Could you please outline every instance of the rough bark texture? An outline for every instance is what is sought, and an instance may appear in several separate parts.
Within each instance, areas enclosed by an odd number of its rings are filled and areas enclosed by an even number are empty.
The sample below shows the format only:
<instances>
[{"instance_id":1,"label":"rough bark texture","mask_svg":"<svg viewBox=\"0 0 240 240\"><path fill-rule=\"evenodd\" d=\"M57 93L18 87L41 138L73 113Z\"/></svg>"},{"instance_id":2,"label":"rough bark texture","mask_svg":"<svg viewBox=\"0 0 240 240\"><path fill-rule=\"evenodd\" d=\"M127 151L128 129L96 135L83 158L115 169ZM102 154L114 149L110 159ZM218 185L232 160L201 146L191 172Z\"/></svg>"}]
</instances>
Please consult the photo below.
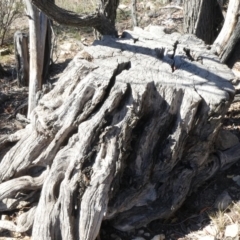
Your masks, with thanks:
<instances>
[{"instance_id":1,"label":"rough bark texture","mask_svg":"<svg viewBox=\"0 0 240 240\"><path fill-rule=\"evenodd\" d=\"M131 3L131 10L132 18L133 26L138 26L137 16L136 9L136 4L137 4L136 0L132 0Z\"/></svg>"},{"instance_id":2,"label":"rough bark texture","mask_svg":"<svg viewBox=\"0 0 240 240\"><path fill-rule=\"evenodd\" d=\"M215 145L222 119L234 96L234 89L230 81L234 76L227 66L220 63L219 59L208 50L202 41L191 35L180 36L177 32L170 35L165 34L162 28L151 26L145 31L136 27L134 32L126 31L121 39L106 37L80 52L69 65L60 78L55 88L43 97L31 115L31 121L27 128L20 132L2 139L2 143L19 140L13 148L5 155L0 164L0 210L9 211L28 204L34 208L31 213L27 211L23 217L33 215L30 222L13 225L0 222L0 227L21 231L32 227L32 240L95 240L102 222L108 220L116 229L127 230L142 226L155 219L169 217L181 206L188 194L218 171L232 164L239 159L239 145L224 151L217 151Z\"/></svg>"},{"instance_id":3,"label":"rough bark texture","mask_svg":"<svg viewBox=\"0 0 240 240\"><path fill-rule=\"evenodd\" d=\"M227 12L223 27L222 28L217 38L214 42L214 50L217 54L221 56L224 52L226 50L226 46L228 43L230 39L233 34L235 28L238 21L239 14L240 8L240 1L238 0L229 0L229 3Z\"/></svg>"},{"instance_id":4,"label":"rough bark texture","mask_svg":"<svg viewBox=\"0 0 240 240\"><path fill-rule=\"evenodd\" d=\"M20 86L28 86L29 82L29 60L28 35L19 31L17 31L14 35L15 56L17 75L18 81L18 85Z\"/></svg>"},{"instance_id":5,"label":"rough bark texture","mask_svg":"<svg viewBox=\"0 0 240 240\"><path fill-rule=\"evenodd\" d=\"M119 4L119 0L99 0L99 12L103 15L111 22L114 27L115 25L115 21L117 13L117 9Z\"/></svg>"},{"instance_id":6,"label":"rough bark texture","mask_svg":"<svg viewBox=\"0 0 240 240\"><path fill-rule=\"evenodd\" d=\"M49 72L49 67L52 60L51 57L52 59L52 21L49 19L47 19L47 26L45 38L45 44L44 51L43 62L42 79L42 85L47 83L47 79Z\"/></svg>"},{"instance_id":7,"label":"rough bark texture","mask_svg":"<svg viewBox=\"0 0 240 240\"><path fill-rule=\"evenodd\" d=\"M220 56L222 62L226 62L229 58L235 47L239 41L240 39L240 17L238 17L238 21L235 28L234 29L234 30L227 44L224 48Z\"/></svg>"},{"instance_id":8,"label":"rough bark texture","mask_svg":"<svg viewBox=\"0 0 240 240\"><path fill-rule=\"evenodd\" d=\"M223 20L221 9L217 1L218 0L185 0L184 3L184 32L187 33L195 34L196 36L204 41L208 44L212 44L216 37L219 32L219 28L221 27L221 23Z\"/></svg>"}]
</instances>

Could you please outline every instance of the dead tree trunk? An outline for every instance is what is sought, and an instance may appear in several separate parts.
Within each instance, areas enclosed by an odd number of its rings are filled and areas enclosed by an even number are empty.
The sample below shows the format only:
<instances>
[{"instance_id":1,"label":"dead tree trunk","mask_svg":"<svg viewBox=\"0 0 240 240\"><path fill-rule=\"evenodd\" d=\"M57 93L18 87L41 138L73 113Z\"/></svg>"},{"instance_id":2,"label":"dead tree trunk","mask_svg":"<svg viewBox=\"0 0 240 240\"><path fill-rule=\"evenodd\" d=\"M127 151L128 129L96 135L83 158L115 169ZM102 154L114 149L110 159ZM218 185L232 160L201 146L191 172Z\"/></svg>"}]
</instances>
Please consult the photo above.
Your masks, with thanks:
<instances>
[{"instance_id":1,"label":"dead tree trunk","mask_svg":"<svg viewBox=\"0 0 240 240\"><path fill-rule=\"evenodd\" d=\"M5 72L2 66L1 65L0 63L0 78L4 78L3 77L5 73Z\"/></svg>"},{"instance_id":2,"label":"dead tree trunk","mask_svg":"<svg viewBox=\"0 0 240 240\"><path fill-rule=\"evenodd\" d=\"M235 47L240 40L240 17L238 17L238 21L230 38L226 45L222 51L222 53L220 55L221 60L223 63L227 62L227 61L231 55Z\"/></svg>"},{"instance_id":3,"label":"dead tree trunk","mask_svg":"<svg viewBox=\"0 0 240 240\"><path fill-rule=\"evenodd\" d=\"M223 20L221 9L217 1L218 0L185 0L184 3L184 32L187 33L195 34L196 36L204 41L208 44L212 44L219 32L219 29Z\"/></svg>"},{"instance_id":4,"label":"dead tree trunk","mask_svg":"<svg viewBox=\"0 0 240 240\"><path fill-rule=\"evenodd\" d=\"M21 31L17 31L14 35L15 56L17 74L18 82L19 87L20 86L28 86L29 82L29 58L28 39L28 35L20 32Z\"/></svg>"},{"instance_id":5,"label":"dead tree trunk","mask_svg":"<svg viewBox=\"0 0 240 240\"><path fill-rule=\"evenodd\" d=\"M29 42L29 36L26 34L17 31L14 36L15 54L16 66L18 81L18 85L21 86L28 86L29 82L29 50L28 46ZM49 67L51 59L51 41L52 41L51 37L52 37L51 25L49 22L47 25L46 35L46 39L42 41L45 41L45 43L43 51L42 51L44 55L42 55L43 67L41 77L42 81L41 85L46 83L46 81L48 74Z\"/></svg>"},{"instance_id":6,"label":"dead tree trunk","mask_svg":"<svg viewBox=\"0 0 240 240\"><path fill-rule=\"evenodd\" d=\"M99 0L99 14L100 12L103 16L107 17L110 22L111 22L112 26L115 26L115 22L116 18L117 10L119 4L119 0Z\"/></svg>"},{"instance_id":7,"label":"dead tree trunk","mask_svg":"<svg viewBox=\"0 0 240 240\"><path fill-rule=\"evenodd\" d=\"M43 82L43 78L45 74L43 71L44 69L44 60L46 65L50 62L46 60L45 49L51 49L51 47L45 44L52 44L47 41L47 37L51 30L48 25L49 21L47 17L44 13L39 11L32 3L31 0L25 0L25 3L29 17L29 41L30 61L29 86L28 109L28 119L32 111L36 106L37 102L36 101L36 95L37 91L41 90ZM47 53L50 54L51 50ZM50 58L50 55L47 56Z\"/></svg>"},{"instance_id":8,"label":"dead tree trunk","mask_svg":"<svg viewBox=\"0 0 240 240\"><path fill-rule=\"evenodd\" d=\"M32 228L32 240L59 240L64 239L95 240L102 222L108 220L115 227L121 230L127 230L142 226L155 219L169 217L181 206L188 194L218 171L232 164L239 159L240 148L239 144L227 150L217 150L215 145L222 119L234 97L234 89L230 81L235 77L226 65L221 64L218 58L207 50L203 42L192 35L165 34L162 28L151 26L146 32L136 27L134 32L126 31L121 39L106 37L80 52L69 65L60 78L54 89L43 97L31 116L31 121L27 128L12 135L0 138L1 147L9 141L17 141L16 145L4 156L0 163L0 211L5 212L15 210L26 205L30 206L30 210L17 217L16 224L9 221L0 221L0 228L23 232Z\"/></svg>"},{"instance_id":9,"label":"dead tree trunk","mask_svg":"<svg viewBox=\"0 0 240 240\"><path fill-rule=\"evenodd\" d=\"M222 29L220 33L214 43L213 46L214 51L219 55L222 62L226 62L233 50L235 46L240 39L239 31L240 27L239 17L240 5L240 1L238 0L230 0L224 24Z\"/></svg>"},{"instance_id":10,"label":"dead tree trunk","mask_svg":"<svg viewBox=\"0 0 240 240\"><path fill-rule=\"evenodd\" d=\"M120 0L98 0L99 6L98 11L87 15L82 15L84 14L79 15L73 12L67 11L55 5L54 1L42 0L32 0L32 2L35 6L46 14L49 18L54 20L60 24L72 26L83 27L89 26L94 28L102 35L109 35L116 36L117 34L114 23L116 18L116 11Z\"/></svg>"}]
</instances>

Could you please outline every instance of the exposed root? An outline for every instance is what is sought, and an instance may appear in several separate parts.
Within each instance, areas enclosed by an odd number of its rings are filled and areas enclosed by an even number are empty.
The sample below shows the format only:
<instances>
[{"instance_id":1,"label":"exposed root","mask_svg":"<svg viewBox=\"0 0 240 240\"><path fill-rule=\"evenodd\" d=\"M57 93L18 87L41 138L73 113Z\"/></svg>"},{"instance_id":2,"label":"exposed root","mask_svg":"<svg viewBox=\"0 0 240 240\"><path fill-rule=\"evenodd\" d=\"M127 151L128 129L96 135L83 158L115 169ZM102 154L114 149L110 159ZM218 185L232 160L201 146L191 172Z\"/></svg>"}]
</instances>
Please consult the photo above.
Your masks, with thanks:
<instances>
[{"instance_id":1,"label":"exposed root","mask_svg":"<svg viewBox=\"0 0 240 240\"><path fill-rule=\"evenodd\" d=\"M230 158L228 151L217 155L214 142L221 126L221 121L234 96L234 90L229 80L233 78L231 71L206 49L204 43L193 36L166 35L161 28L152 26L146 31L136 28L134 32L126 32L123 39L113 39L105 36L102 41L95 41L94 46L84 49L91 57L91 61L84 59L80 53L74 59L62 75L55 88L43 97L31 116L31 121L27 129L2 140L3 144L9 141L18 141L0 162L0 211L15 210L27 205L31 207L30 211L19 217L16 224L4 221L0 222L0 227L21 233L32 228L32 240L54 240L67 239L96 240L102 221L108 220L118 229L127 230L142 226L156 219L169 217L180 207L190 192L212 176L220 169L236 161L239 157ZM156 49L167 49L160 56ZM201 57L201 62L188 60L190 55L193 60ZM134 44L133 39L139 39Z\"/></svg>"}]
</instances>

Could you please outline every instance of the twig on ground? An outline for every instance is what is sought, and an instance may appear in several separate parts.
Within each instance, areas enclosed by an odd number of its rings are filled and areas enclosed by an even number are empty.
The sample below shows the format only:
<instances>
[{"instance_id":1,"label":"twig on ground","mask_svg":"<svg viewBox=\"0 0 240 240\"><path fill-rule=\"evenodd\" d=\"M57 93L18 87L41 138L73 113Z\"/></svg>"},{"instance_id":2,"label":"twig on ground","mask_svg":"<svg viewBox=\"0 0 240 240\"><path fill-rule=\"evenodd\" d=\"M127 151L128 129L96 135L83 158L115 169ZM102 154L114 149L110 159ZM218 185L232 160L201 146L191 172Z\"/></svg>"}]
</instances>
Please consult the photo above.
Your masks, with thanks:
<instances>
[{"instance_id":1,"label":"twig on ground","mask_svg":"<svg viewBox=\"0 0 240 240\"><path fill-rule=\"evenodd\" d=\"M177 6L164 6L166 7L161 7L158 9L176 9L183 10L183 7Z\"/></svg>"}]
</instances>

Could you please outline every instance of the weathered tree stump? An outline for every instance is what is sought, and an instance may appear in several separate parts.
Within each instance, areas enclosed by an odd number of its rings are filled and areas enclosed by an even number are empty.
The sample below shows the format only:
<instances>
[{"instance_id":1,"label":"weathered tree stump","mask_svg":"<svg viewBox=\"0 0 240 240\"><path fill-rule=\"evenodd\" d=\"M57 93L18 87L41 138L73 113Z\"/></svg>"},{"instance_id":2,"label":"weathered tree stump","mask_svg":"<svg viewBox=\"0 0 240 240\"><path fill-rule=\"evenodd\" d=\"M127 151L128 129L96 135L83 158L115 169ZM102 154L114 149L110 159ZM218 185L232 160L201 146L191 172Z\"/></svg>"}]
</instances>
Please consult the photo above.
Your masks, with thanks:
<instances>
[{"instance_id":1,"label":"weathered tree stump","mask_svg":"<svg viewBox=\"0 0 240 240\"><path fill-rule=\"evenodd\" d=\"M19 31L16 31L14 35L15 54L16 68L17 72L18 84L20 86L28 86L29 82L29 58L28 35Z\"/></svg>"},{"instance_id":2,"label":"weathered tree stump","mask_svg":"<svg viewBox=\"0 0 240 240\"><path fill-rule=\"evenodd\" d=\"M31 206L30 211L20 215L16 225L10 222L0 221L0 227L16 231L26 231L32 227L32 239L37 240L79 239L84 240L94 240L98 234L102 221L109 220L114 227L121 230L127 230L144 225L155 219L168 218L181 206L189 193L220 170L232 164L239 159L239 144L226 150L219 151L215 146L222 120L234 96L234 89L230 81L235 77L228 67L220 63L219 59L208 50L202 41L191 35L165 34L162 28L151 26L146 31L136 28L134 32L126 31L121 39L105 37L79 53L69 65L60 78L55 88L43 97L31 116L31 122L27 128L10 136L0 138L1 147L9 141L18 141L0 162L0 210L5 212L20 208L27 205Z\"/></svg>"}]
</instances>

